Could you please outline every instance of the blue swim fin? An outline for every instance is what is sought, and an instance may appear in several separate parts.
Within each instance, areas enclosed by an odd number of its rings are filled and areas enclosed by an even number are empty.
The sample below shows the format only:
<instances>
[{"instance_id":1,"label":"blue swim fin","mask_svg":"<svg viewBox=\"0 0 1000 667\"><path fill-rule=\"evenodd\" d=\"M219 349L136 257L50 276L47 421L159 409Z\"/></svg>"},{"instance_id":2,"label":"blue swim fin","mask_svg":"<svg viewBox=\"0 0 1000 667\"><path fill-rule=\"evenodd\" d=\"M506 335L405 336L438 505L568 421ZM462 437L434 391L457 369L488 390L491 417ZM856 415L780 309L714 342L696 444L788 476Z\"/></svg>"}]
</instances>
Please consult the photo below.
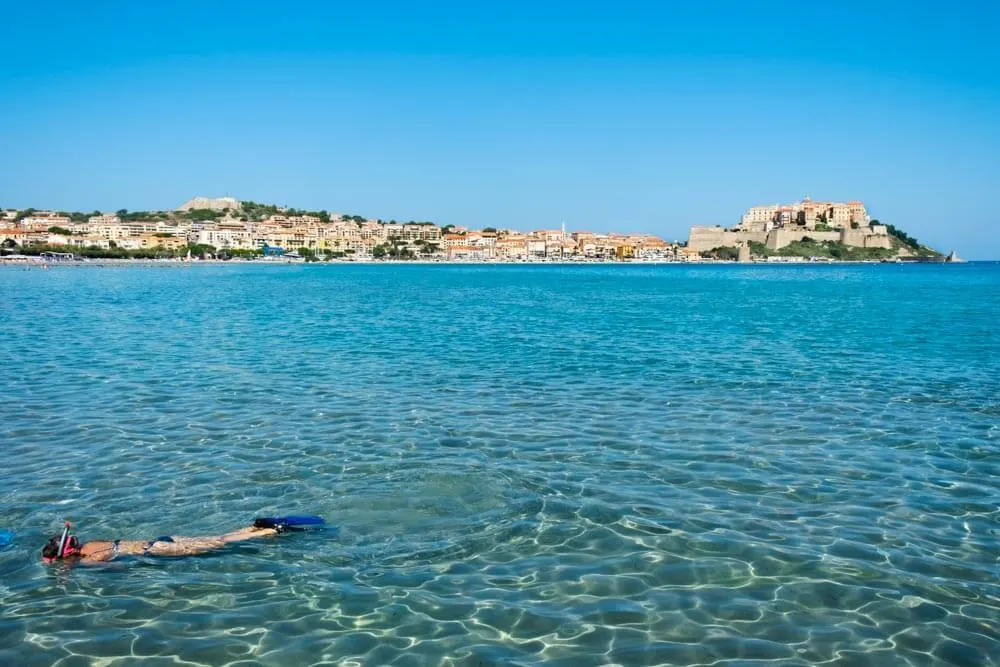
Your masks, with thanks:
<instances>
[{"instance_id":1,"label":"blue swim fin","mask_svg":"<svg viewBox=\"0 0 1000 667\"><path fill-rule=\"evenodd\" d=\"M261 517L255 518L253 525L258 528L270 528L280 530L304 530L308 528L317 528L325 525L325 520L321 517L313 515L288 515L290 516L272 517Z\"/></svg>"}]
</instances>

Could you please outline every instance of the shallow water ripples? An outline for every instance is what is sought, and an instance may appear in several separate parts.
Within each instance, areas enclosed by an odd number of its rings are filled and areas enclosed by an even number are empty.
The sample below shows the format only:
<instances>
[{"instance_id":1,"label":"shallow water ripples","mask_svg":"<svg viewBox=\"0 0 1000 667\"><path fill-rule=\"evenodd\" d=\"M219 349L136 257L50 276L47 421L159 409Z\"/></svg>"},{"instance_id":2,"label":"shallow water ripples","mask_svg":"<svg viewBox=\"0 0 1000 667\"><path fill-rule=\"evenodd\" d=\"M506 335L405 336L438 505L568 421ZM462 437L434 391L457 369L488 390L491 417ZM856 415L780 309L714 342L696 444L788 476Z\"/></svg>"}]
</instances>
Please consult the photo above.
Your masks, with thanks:
<instances>
[{"instance_id":1,"label":"shallow water ripples","mask_svg":"<svg viewBox=\"0 0 1000 667\"><path fill-rule=\"evenodd\" d=\"M382 665L813 664L996 665L1000 651L998 385L1000 271L995 267L340 267L0 271L10 307L0 313L0 353L25 362L0 389L0 438L7 454L0 487L3 526L19 530L15 544L0 554L0 664L339 664ZM321 513L336 525L324 533L297 534L184 561L138 561L101 568L42 568L36 550L69 517L87 538L218 533L264 513Z\"/></svg>"}]
</instances>

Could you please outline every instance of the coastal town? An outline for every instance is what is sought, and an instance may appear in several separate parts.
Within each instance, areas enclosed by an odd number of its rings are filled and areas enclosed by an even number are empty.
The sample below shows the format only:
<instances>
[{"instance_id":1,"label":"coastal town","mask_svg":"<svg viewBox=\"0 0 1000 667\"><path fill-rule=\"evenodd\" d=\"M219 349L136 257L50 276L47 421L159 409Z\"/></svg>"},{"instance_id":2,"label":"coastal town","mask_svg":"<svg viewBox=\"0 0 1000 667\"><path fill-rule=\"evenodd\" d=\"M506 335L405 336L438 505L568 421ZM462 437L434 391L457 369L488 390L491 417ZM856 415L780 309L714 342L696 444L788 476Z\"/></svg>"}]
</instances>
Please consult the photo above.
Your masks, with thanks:
<instances>
[{"instance_id":1,"label":"coastal town","mask_svg":"<svg viewBox=\"0 0 1000 667\"><path fill-rule=\"evenodd\" d=\"M750 207L733 227L692 226L686 242L669 242L653 235L610 232L568 231L564 226L526 231L488 227L480 229L415 221L401 222L319 211L308 211L235 199L196 197L171 211L73 213L31 209L5 209L0 212L0 261L72 258L198 260L251 259L269 261L367 261L558 262L843 261L932 258L941 256L893 227L871 219L862 201L822 202L806 198L794 204Z\"/></svg>"}]
</instances>

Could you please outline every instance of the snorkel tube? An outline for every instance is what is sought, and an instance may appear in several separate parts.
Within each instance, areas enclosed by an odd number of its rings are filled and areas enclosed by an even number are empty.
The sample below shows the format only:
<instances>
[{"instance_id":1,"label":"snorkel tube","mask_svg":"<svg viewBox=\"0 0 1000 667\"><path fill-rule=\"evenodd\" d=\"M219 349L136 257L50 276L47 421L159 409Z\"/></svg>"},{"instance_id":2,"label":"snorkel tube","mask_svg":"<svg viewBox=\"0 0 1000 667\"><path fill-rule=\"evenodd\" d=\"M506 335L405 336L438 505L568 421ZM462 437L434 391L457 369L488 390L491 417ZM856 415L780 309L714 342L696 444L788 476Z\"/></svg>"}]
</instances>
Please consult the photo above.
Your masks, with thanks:
<instances>
[{"instance_id":1,"label":"snorkel tube","mask_svg":"<svg viewBox=\"0 0 1000 667\"><path fill-rule=\"evenodd\" d=\"M60 542L57 558L64 558L65 554L65 548L68 542L69 538L69 531L72 524L68 521L65 522L64 530L61 537Z\"/></svg>"}]
</instances>

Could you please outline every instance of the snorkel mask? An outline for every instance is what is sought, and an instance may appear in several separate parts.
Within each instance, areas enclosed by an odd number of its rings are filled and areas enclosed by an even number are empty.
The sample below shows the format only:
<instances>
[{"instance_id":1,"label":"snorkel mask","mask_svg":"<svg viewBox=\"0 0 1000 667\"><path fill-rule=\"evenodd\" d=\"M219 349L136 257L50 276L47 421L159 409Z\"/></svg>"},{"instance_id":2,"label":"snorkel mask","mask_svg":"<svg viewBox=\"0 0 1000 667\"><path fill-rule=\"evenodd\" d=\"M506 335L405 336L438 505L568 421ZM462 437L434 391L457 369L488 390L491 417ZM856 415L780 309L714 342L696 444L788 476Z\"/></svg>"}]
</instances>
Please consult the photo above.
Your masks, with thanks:
<instances>
[{"instance_id":1,"label":"snorkel mask","mask_svg":"<svg viewBox=\"0 0 1000 667\"><path fill-rule=\"evenodd\" d=\"M77 537L69 533L71 523L67 521L61 536L51 538L42 551L42 560L46 563L50 563L73 556L78 554L80 550L79 542Z\"/></svg>"}]
</instances>

